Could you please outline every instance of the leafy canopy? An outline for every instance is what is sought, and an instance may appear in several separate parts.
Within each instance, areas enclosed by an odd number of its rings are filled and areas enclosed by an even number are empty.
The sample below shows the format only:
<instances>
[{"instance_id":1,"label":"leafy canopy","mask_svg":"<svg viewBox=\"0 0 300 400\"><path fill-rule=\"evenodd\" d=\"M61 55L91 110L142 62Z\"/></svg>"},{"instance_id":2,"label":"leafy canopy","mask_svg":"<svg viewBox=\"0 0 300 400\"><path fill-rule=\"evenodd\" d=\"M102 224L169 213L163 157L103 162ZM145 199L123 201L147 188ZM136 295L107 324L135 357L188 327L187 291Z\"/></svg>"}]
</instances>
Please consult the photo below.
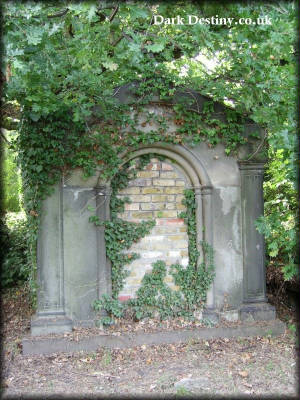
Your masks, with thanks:
<instances>
[{"instance_id":1,"label":"leafy canopy","mask_svg":"<svg viewBox=\"0 0 300 400\"><path fill-rule=\"evenodd\" d=\"M229 26L207 25L153 25L153 15L174 16L179 15L183 17L194 15L206 17L220 14L220 7L218 3L205 2L200 5L190 2L134 2L118 3L110 2L61 2L56 4L44 2L30 3L6 2L5 7L5 29L4 43L6 51L6 61L11 75L7 92L7 98L16 99L31 110L31 118L36 121L40 116L50 114L66 103L74 112L74 120L88 114L92 105L107 102L116 86L150 75L164 67L176 84L184 83L219 100L231 100L240 112L247 112L254 120L267 126L269 131L269 140L274 148L294 149L294 137L295 121L294 108L296 92L295 77L295 46L296 12L293 2L265 4L255 2L246 5L233 3L222 5L222 17L250 17L254 19L267 14L273 25L235 25ZM204 57L216 61L209 70Z\"/></svg>"}]
</instances>

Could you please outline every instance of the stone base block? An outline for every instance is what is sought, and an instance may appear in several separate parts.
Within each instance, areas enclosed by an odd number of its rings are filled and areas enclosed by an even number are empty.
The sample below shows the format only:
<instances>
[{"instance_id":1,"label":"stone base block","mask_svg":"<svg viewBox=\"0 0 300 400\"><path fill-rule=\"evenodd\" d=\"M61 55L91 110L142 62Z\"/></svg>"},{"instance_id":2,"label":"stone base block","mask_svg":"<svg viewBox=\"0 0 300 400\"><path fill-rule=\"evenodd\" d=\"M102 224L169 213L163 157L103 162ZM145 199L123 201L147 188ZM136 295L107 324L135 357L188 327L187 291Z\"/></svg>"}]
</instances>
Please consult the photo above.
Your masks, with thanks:
<instances>
[{"instance_id":1,"label":"stone base block","mask_svg":"<svg viewBox=\"0 0 300 400\"><path fill-rule=\"evenodd\" d=\"M32 318L31 323L31 335L34 336L45 335L53 333L57 334L71 332L73 325L72 320L64 315L56 315L52 316L52 315L43 316L37 315Z\"/></svg>"},{"instance_id":2,"label":"stone base block","mask_svg":"<svg viewBox=\"0 0 300 400\"><path fill-rule=\"evenodd\" d=\"M259 321L263 320L266 321L271 320L275 320L276 316L276 314L275 307L269 304L269 303L264 302L262 303L247 303L243 304L240 308L240 317L241 321L251 322L254 321Z\"/></svg>"},{"instance_id":3,"label":"stone base block","mask_svg":"<svg viewBox=\"0 0 300 400\"><path fill-rule=\"evenodd\" d=\"M229 310L220 312L220 314L219 314L221 319L231 322L235 322L239 320L239 311L234 309L235 310Z\"/></svg>"},{"instance_id":4,"label":"stone base block","mask_svg":"<svg viewBox=\"0 0 300 400\"><path fill-rule=\"evenodd\" d=\"M95 324L95 320L91 319L87 320L77 320L73 321L73 327L76 328L81 328L79 327L86 328L92 328L96 326Z\"/></svg>"},{"instance_id":5,"label":"stone base block","mask_svg":"<svg viewBox=\"0 0 300 400\"><path fill-rule=\"evenodd\" d=\"M210 323L214 325L219 323L219 313L214 309L204 309L202 313L202 321Z\"/></svg>"}]
</instances>

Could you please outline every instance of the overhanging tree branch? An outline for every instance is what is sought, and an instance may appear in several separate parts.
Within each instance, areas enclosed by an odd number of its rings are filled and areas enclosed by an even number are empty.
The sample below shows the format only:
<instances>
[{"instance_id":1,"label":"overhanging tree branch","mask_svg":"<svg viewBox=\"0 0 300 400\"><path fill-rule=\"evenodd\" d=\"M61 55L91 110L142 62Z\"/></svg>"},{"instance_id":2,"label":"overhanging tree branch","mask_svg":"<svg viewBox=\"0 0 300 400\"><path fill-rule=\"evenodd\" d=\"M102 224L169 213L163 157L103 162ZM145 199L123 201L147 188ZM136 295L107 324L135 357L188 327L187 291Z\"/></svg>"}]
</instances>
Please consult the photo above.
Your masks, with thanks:
<instances>
[{"instance_id":1,"label":"overhanging tree branch","mask_svg":"<svg viewBox=\"0 0 300 400\"><path fill-rule=\"evenodd\" d=\"M115 47L124 37L123 33L122 35L115 40L111 45L113 47Z\"/></svg>"},{"instance_id":2,"label":"overhanging tree branch","mask_svg":"<svg viewBox=\"0 0 300 400\"><path fill-rule=\"evenodd\" d=\"M117 5L113 11L110 17L109 18L109 22L112 22L117 13L119 9L119 5Z\"/></svg>"},{"instance_id":3,"label":"overhanging tree branch","mask_svg":"<svg viewBox=\"0 0 300 400\"><path fill-rule=\"evenodd\" d=\"M65 9L57 13L52 15L49 15L46 17L51 18L61 17L67 14L69 10L68 8Z\"/></svg>"}]
</instances>

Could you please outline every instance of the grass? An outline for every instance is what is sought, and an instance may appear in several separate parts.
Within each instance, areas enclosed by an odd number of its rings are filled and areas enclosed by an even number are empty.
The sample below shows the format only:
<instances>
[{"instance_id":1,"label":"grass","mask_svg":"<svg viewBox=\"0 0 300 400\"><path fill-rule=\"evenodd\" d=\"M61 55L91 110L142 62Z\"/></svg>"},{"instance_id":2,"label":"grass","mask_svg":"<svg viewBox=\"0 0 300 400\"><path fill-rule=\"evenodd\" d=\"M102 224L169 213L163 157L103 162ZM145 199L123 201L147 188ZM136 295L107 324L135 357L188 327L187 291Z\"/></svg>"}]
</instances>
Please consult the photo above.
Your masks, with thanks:
<instances>
[{"instance_id":1,"label":"grass","mask_svg":"<svg viewBox=\"0 0 300 400\"><path fill-rule=\"evenodd\" d=\"M104 353L102 357L101 361L104 366L106 366L110 365L112 361L112 357L111 352L108 348Z\"/></svg>"},{"instance_id":2,"label":"grass","mask_svg":"<svg viewBox=\"0 0 300 400\"><path fill-rule=\"evenodd\" d=\"M176 392L176 396L181 396L179 397L186 396L192 396L193 394L193 393L185 388L186 387L181 386L179 387L178 387Z\"/></svg>"}]
</instances>

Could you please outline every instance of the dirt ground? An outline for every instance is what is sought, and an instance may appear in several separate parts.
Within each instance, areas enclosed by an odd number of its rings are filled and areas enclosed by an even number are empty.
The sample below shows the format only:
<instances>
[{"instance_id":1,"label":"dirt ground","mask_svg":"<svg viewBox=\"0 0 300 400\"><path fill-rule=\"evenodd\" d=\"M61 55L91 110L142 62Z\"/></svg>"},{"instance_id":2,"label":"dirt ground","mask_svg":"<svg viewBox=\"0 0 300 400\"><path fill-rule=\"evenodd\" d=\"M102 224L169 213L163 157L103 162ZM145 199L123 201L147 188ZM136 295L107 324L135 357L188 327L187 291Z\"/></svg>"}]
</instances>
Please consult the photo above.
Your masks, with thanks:
<instances>
[{"instance_id":1,"label":"dirt ground","mask_svg":"<svg viewBox=\"0 0 300 400\"><path fill-rule=\"evenodd\" d=\"M22 356L21 341L23 336L28 334L31 311L27 292L19 289L12 289L5 292L2 299L4 329L3 348L4 363L2 367L2 395L4 399L14 398L53 397L95 396L100 397L117 396L144 397L184 397L189 395L210 397L273 396L277 398L299 398L298 393L297 365L298 343L294 330L295 320L290 310L278 310L288 319L287 324L290 328L281 336L274 338L269 336L263 337L202 340L192 340L184 344L176 344L145 346L140 346L128 349L109 349L101 348L92 353L64 353L40 356Z\"/></svg>"}]
</instances>

